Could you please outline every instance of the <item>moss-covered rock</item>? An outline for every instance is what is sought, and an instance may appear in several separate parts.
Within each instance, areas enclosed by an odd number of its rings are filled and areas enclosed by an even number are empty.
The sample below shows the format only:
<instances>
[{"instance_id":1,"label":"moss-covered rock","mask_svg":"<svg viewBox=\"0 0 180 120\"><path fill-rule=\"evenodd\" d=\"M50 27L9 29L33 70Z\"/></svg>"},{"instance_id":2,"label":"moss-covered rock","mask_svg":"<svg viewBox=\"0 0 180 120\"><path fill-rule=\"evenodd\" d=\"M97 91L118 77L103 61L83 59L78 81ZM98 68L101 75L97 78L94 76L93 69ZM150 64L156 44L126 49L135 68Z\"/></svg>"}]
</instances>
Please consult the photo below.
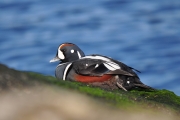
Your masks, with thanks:
<instances>
[{"instance_id":1,"label":"moss-covered rock","mask_svg":"<svg viewBox=\"0 0 180 120\"><path fill-rule=\"evenodd\" d=\"M78 91L82 93L87 94L97 99L100 99L104 101L108 101L110 103L114 105L124 107L122 106L133 105L138 105L143 103L143 104L145 108L145 104L147 104L147 107L158 108L159 110L162 106L166 108L168 107L173 109L177 111L178 112L180 112L180 96L178 96L172 92L167 90L147 90L145 91L141 89L134 90L126 92L122 90L118 90L110 91L104 90L100 88L88 86L88 85L82 83L66 81L57 80L56 78L49 76L43 76L39 74L30 72L32 73L26 73L29 75L35 80L39 77L38 81L49 84L56 85L60 87L66 88Z\"/></svg>"},{"instance_id":2,"label":"moss-covered rock","mask_svg":"<svg viewBox=\"0 0 180 120\"><path fill-rule=\"evenodd\" d=\"M180 97L176 95L172 92L167 90L156 90L152 91L134 90L126 92L121 90L108 91L100 88L88 86L88 85L76 82L73 82L57 80L55 77L49 76L45 76L38 73L30 72L25 72L14 70L9 68L4 65L0 64L0 87L1 91L0 92L9 91L16 91L23 88L27 88L37 86L37 87L43 85L53 86L57 88L62 89L73 91L89 96L94 99L101 102L102 103L109 106L120 109L133 111L134 110L150 110L156 112L162 112L166 114L173 115L174 115L174 112L178 117L179 116L180 110Z\"/></svg>"}]
</instances>

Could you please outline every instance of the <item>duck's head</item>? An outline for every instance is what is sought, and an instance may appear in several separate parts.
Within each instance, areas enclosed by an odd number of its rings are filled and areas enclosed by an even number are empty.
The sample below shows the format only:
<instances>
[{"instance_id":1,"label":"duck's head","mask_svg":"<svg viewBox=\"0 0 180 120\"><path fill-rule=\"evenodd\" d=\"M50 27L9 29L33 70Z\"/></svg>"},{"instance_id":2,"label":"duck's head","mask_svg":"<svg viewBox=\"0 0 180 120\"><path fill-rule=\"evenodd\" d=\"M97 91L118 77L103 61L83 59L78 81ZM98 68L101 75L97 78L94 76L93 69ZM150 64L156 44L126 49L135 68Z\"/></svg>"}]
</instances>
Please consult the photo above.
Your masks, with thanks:
<instances>
[{"instance_id":1,"label":"duck's head","mask_svg":"<svg viewBox=\"0 0 180 120\"><path fill-rule=\"evenodd\" d=\"M62 63L69 62L80 59L80 58L85 56L84 52L76 45L72 43L64 43L60 45L59 46L57 50L56 56L52 59L49 61L52 62L61 61Z\"/></svg>"}]
</instances>

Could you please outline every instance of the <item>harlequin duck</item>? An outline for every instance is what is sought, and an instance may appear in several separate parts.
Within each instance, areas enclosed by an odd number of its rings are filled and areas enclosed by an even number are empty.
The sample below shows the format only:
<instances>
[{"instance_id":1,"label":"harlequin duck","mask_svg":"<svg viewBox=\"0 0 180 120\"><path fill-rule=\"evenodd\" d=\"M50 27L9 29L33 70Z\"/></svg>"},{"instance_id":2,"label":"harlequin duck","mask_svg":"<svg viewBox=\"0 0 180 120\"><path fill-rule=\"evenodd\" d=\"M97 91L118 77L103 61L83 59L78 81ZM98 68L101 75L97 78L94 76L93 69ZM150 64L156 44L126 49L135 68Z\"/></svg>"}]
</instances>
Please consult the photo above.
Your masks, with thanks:
<instances>
[{"instance_id":1,"label":"harlequin duck","mask_svg":"<svg viewBox=\"0 0 180 120\"><path fill-rule=\"evenodd\" d=\"M49 61L52 62L61 61L61 63L69 62L73 62L72 61L80 59L80 58L85 56L84 52L76 45L72 43L64 43L59 46L55 57L51 60Z\"/></svg>"},{"instance_id":2,"label":"harlequin duck","mask_svg":"<svg viewBox=\"0 0 180 120\"><path fill-rule=\"evenodd\" d=\"M49 61L51 62L60 61L62 62L56 67L55 76L59 79L65 80L76 81L86 83L94 86L98 86L105 89L122 89L125 91L138 87L148 89L154 89L142 83L137 75L133 70L138 71L139 73L139 71L133 68L128 66L121 62L105 56L96 54L85 56L84 52L76 45L72 43L62 43L58 48L57 52L56 57Z\"/></svg>"}]
</instances>

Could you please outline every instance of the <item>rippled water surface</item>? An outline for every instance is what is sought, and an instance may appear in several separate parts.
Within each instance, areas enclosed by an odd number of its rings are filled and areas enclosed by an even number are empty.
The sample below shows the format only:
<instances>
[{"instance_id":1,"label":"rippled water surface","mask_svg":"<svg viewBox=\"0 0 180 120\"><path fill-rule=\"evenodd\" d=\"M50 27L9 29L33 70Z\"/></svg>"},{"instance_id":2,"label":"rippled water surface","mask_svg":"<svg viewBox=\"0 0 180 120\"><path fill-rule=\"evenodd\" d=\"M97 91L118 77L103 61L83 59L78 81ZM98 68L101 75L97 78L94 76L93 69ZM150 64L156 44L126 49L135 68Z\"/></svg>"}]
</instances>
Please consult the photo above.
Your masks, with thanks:
<instances>
[{"instance_id":1,"label":"rippled water surface","mask_svg":"<svg viewBox=\"0 0 180 120\"><path fill-rule=\"evenodd\" d=\"M21 70L38 72L47 75L54 75L55 66L59 63L49 63L49 60L55 56L58 45L64 42L72 42L78 45L87 54L96 53L106 55L119 60L130 66L131 66L143 72L138 74L144 83L158 89L170 89L180 96L180 24L180 0L165 0L161 1L153 0L146 1L142 0L93 0L89 1L79 0L75 1L71 0L2 0L0 2L0 62L8 65L9 67Z\"/></svg>"}]
</instances>

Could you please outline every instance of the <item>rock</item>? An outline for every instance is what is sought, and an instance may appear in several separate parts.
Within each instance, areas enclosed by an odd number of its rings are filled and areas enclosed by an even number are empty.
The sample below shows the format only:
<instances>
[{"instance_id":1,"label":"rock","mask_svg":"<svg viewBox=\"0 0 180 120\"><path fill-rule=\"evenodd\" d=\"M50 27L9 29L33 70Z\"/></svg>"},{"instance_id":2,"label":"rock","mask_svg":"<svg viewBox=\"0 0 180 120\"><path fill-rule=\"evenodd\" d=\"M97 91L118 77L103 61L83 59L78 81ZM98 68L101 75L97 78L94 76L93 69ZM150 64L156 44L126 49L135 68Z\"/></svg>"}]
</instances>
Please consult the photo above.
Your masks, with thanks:
<instances>
[{"instance_id":1,"label":"rock","mask_svg":"<svg viewBox=\"0 0 180 120\"><path fill-rule=\"evenodd\" d=\"M90 87L84 84L78 83L77 82L59 81L55 78L50 76L46 76L36 73L30 72L26 72L14 70L9 68L4 65L0 64L0 86L1 90L0 99L0 120L25 120L36 120L34 119L43 120L59 120L63 119L76 120L92 120L101 119L105 120L114 119L122 119L129 120L133 119L144 120L144 119L149 120L174 120L179 119L180 107L180 97L175 95L174 93L166 90L148 91L143 91L137 90L126 92L121 90L115 91L108 91L100 89L101 88Z\"/></svg>"},{"instance_id":2,"label":"rock","mask_svg":"<svg viewBox=\"0 0 180 120\"><path fill-rule=\"evenodd\" d=\"M39 82L40 81L35 81L32 77L25 72L21 72L13 69L8 68L8 67L2 64L0 64L0 91L7 90L14 90L30 86L34 86L38 84Z\"/></svg>"}]
</instances>

